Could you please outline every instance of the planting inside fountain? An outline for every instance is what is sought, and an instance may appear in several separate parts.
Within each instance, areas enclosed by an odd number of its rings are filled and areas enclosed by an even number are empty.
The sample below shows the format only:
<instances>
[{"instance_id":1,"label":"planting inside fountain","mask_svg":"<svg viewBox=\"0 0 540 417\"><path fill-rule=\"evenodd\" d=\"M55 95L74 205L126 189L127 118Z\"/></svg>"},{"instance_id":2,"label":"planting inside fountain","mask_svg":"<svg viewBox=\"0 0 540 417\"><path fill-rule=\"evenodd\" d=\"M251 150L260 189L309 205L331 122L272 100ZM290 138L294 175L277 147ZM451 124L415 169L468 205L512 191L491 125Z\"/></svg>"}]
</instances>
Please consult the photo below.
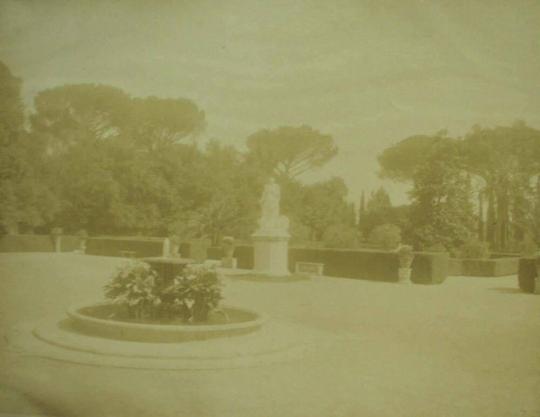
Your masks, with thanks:
<instances>
[{"instance_id":1,"label":"planting inside fountain","mask_svg":"<svg viewBox=\"0 0 540 417\"><path fill-rule=\"evenodd\" d=\"M107 301L103 303L75 307L68 311L71 329L88 335L114 339L147 342L178 342L231 336L253 332L261 327L263 319L259 314L246 309L221 305L222 295L222 286L215 269L199 265L186 265L180 274L174 277L159 275L147 262L133 261L119 269L104 289Z\"/></svg>"}]
</instances>

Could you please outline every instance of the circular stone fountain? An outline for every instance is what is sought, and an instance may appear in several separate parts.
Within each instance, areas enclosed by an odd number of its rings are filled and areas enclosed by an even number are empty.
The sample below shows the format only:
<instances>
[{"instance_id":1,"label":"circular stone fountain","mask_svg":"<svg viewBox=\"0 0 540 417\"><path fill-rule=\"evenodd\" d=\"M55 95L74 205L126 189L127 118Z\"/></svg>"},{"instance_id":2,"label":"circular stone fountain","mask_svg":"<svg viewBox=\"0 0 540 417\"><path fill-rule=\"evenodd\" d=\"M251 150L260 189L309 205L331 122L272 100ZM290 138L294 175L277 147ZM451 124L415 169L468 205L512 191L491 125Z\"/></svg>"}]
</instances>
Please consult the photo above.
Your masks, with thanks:
<instances>
[{"instance_id":1,"label":"circular stone fountain","mask_svg":"<svg viewBox=\"0 0 540 417\"><path fill-rule=\"evenodd\" d=\"M157 343L173 343L198 340L203 340L222 337L230 337L254 332L262 326L264 319L260 314L247 309L232 307L223 307L212 315L208 323L192 324L173 322L165 324L158 324L150 322L143 323L110 318L113 314L116 306L105 303L71 308L66 312L71 321L71 325L74 330L88 335L118 340Z\"/></svg>"},{"instance_id":2,"label":"circular stone fountain","mask_svg":"<svg viewBox=\"0 0 540 417\"><path fill-rule=\"evenodd\" d=\"M38 323L24 323L10 329L6 335L9 341L8 350L26 357L36 357L75 364L80 364L104 367L163 370L193 370L224 369L261 366L278 363L305 357L314 349L320 350L329 343L330 339L325 333L297 325L275 320L268 320L258 330L229 337L213 337L209 339L189 340L178 342L158 342L123 340L116 334L114 338L103 337L81 331L70 317L62 320L54 319L44 320ZM163 334L160 327L158 334Z\"/></svg>"},{"instance_id":3,"label":"circular stone fountain","mask_svg":"<svg viewBox=\"0 0 540 417\"><path fill-rule=\"evenodd\" d=\"M71 363L107 367L138 369L175 370L221 369L258 366L292 360L305 356L313 348L321 349L330 339L323 332L279 320L269 319L249 309L234 307L222 307L223 311L229 316L229 321L215 317L204 324L187 324L171 322L167 324L145 323L108 318L111 312L110 305L90 303L67 309L67 317L45 319L37 323L22 323L7 332L8 348L14 353Z\"/></svg>"}]
</instances>

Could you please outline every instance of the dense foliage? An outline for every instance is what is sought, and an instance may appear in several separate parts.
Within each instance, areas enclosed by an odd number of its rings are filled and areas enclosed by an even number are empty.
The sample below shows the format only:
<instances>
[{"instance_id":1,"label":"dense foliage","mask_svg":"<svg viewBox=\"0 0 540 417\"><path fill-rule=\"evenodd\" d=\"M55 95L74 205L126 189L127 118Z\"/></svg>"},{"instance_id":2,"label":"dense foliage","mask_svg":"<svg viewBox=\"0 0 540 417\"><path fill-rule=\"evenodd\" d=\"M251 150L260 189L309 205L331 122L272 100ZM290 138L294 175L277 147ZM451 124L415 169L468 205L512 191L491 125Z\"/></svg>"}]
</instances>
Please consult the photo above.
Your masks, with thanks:
<instances>
[{"instance_id":1,"label":"dense foliage","mask_svg":"<svg viewBox=\"0 0 540 417\"><path fill-rule=\"evenodd\" d=\"M401 241L401 230L396 226L392 224L382 224L384 225L377 226L372 230L369 236L369 242L377 246L387 250L393 250L397 248Z\"/></svg>"},{"instance_id":2,"label":"dense foliage","mask_svg":"<svg viewBox=\"0 0 540 417\"><path fill-rule=\"evenodd\" d=\"M296 179L299 174L320 167L333 157L337 151L332 137L308 126L290 127L258 131L247 139L245 152L213 140L199 143L200 134L205 128L205 114L193 101L183 98L132 97L121 89L107 85L79 84L59 86L39 92L34 98L34 111L30 113L26 126L20 92L21 82L1 63L0 68L1 103L0 136L0 194L3 202L0 212L0 227L3 232L32 231L46 233L56 226L62 226L66 233L76 233L83 228L90 235L150 235L169 236L182 239L210 238L216 245L225 234L247 240L256 227L261 190L270 175L276 175L283 191L282 208L291 219L293 239L322 241L326 230L332 226L354 230L352 207L346 200L347 188L341 179L334 179L307 186ZM310 210L303 211L304 204L309 204Z\"/></svg>"},{"instance_id":3,"label":"dense foliage","mask_svg":"<svg viewBox=\"0 0 540 417\"><path fill-rule=\"evenodd\" d=\"M489 258L490 253L489 248L487 242L482 242L476 238L472 238L463 244L459 249L459 257L465 259L485 259Z\"/></svg>"},{"instance_id":4,"label":"dense foliage","mask_svg":"<svg viewBox=\"0 0 540 417\"><path fill-rule=\"evenodd\" d=\"M221 292L221 284L215 270L199 265L186 267L181 275L177 277L171 282L163 282L149 265L143 262L135 261L121 267L105 287L105 298L114 304L120 307L120 312L124 309L130 317L138 319L181 319L186 322L197 322L206 321L210 312L217 308L222 297Z\"/></svg>"},{"instance_id":5,"label":"dense foliage","mask_svg":"<svg viewBox=\"0 0 540 417\"><path fill-rule=\"evenodd\" d=\"M389 196L382 188L362 196L358 213L348 199L348 188L340 177L307 184L301 181L302 174L325 165L337 152L333 137L308 126L289 126L259 130L246 138L246 151L214 141L200 142L207 115L191 100L182 98L134 97L114 86L87 84L64 85L38 92L28 119L21 99L21 81L0 61L0 232L35 231L48 234L54 227L62 227L65 233L74 234L83 229L90 235L137 235L170 236L177 240L204 238L218 245L224 235L247 240L256 228L262 187L271 174L276 177L282 189L282 212L290 218L291 243L341 248L368 245L370 240L386 247L395 246L375 237L390 226L400 230L402 239L417 249L459 251L460 247L474 237L487 242L492 250L535 252L540 239L540 131L518 121L512 125L490 128L473 127L463 138L451 138L444 129L432 135L413 135L386 149L379 157L382 177L411 184L410 205L392 206Z\"/></svg>"},{"instance_id":6,"label":"dense foliage","mask_svg":"<svg viewBox=\"0 0 540 417\"><path fill-rule=\"evenodd\" d=\"M532 250L540 240L540 146L540 131L530 127L520 120L511 125L488 128L475 126L462 138L450 138L444 130L432 135L418 135L407 138L385 150L379 157L382 176L398 181L412 183L409 223L405 228L404 235L418 247L429 248L443 245L447 250L456 251L474 236L488 243L492 250L518 251L526 245Z\"/></svg>"},{"instance_id":7,"label":"dense foliage","mask_svg":"<svg viewBox=\"0 0 540 417\"><path fill-rule=\"evenodd\" d=\"M161 302L156 281L158 277L148 264L141 262L134 262L121 267L104 288L105 298L114 304L123 307L127 310L129 316L139 319L146 318L154 318L158 316L158 308Z\"/></svg>"}]
</instances>

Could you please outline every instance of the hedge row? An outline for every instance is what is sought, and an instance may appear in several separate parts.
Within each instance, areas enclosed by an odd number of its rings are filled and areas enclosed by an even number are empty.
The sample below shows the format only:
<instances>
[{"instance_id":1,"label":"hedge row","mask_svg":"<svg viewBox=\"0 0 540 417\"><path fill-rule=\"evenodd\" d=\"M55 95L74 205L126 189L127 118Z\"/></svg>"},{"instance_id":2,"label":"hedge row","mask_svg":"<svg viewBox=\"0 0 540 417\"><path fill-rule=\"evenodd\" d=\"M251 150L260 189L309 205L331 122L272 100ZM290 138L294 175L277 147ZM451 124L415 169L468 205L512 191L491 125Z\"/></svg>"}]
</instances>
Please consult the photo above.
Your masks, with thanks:
<instances>
[{"instance_id":1,"label":"hedge row","mask_svg":"<svg viewBox=\"0 0 540 417\"><path fill-rule=\"evenodd\" d=\"M449 260L449 275L454 276L490 277L496 277L514 275L518 273L518 257L510 257L506 257L487 259L460 259L454 258Z\"/></svg>"},{"instance_id":2,"label":"hedge row","mask_svg":"<svg viewBox=\"0 0 540 417\"><path fill-rule=\"evenodd\" d=\"M35 235L5 235L0 238L0 252L54 252L55 248L53 238L49 235ZM71 252L80 248L80 240L77 236L63 235L61 238L61 248L62 252Z\"/></svg>"},{"instance_id":3,"label":"hedge row","mask_svg":"<svg viewBox=\"0 0 540 417\"><path fill-rule=\"evenodd\" d=\"M122 251L127 251L134 252L134 256L138 258L143 257L149 257L162 256L164 238L127 238L97 237L87 239L86 254L104 256L122 256Z\"/></svg>"},{"instance_id":4,"label":"hedge row","mask_svg":"<svg viewBox=\"0 0 540 417\"><path fill-rule=\"evenodd\" d=\"M448 263L448 275L451 276L463 276L462 259L456 258L449 258Z\"/></svg>"},{"instance_id":5,"label":"hedge row","mask_svg":"<svg viewBox=\"0 0 540 417\"><path fill-rule=\"evenodd\" d=\"M202 239L200 240L192 240L188 242L182 242L179 246L179 250L181 257L193 259L200 262L204 261L208 256L207 252L210 246L210 241Z\"/></svg>"},{"instance_id":6,"label":"hedge row","mask_svg":"<svg viewBox=\"0 0 540 417\"><path fill-rule=\"evenodd\" d=\"M294 270L296 262L316 262L324 264L324 275L334 277L339 277L382 281L389 282L397 281L398 275L399 260L396 254L380 251L375 251L324 249L303 249L291 248L289 251L289 269Z\"/></svg>"},{"instance_id":7,"label":"hedge row","mask_svg":"<svg viewBox=\"0 0 540 417\"><path fill-rule=\"evenodd\" d=\"M78 236L64 235L61 238L61 251L64 252L72 252L80 249L80 239Z\"/></svg>"},{"instance_id":8,"label":"hedge row","mask_svg":"<svg viewBox=\"0 0 540 417\"><path fill-rule=\"evenodd\" d=\"M488 259L484 260L480 259L464 259L462 265L462 271L464 276L491 277L498 277L518 274L518 264L519 258L515 258L508 258Z\"/></svg>"},{"instance_id":9,"label":"hedge row","mask_svg":"<svg viewBox=\"0 0 540 417\"><path fill-rule=\"evenodd\" d=\"M381 281L388 282L397 282L398 276L399 260L397 254L391 252L372 250L311 249L301 248L289 248L289 270L294 272L296 262L315 262L324 264L324 274L327 276ZM448 255L444 253L417 253L412 265L411 281L421 284L435 284L442 283L447 275ZM253 269L254 257L254 251L253 246L236 246L234 255L237 259L238 267L244 269ZM207 254L210 259L220 259L222 255L221 248L208 248Z\"/></svg>"},{"instance_id":10,"label":"hedge row","mask_svg":"<svg viewBox=\"0 0 540 417\"><path fill-rule=\"evenodd\" d=\"M535 289L535 278L537 277L538 271L537 269L540 264L540 259L536 258L520 258L519 261L518 280L519 288L523 291L527 293L533 293Z\"/></svg>"}]
</instances>

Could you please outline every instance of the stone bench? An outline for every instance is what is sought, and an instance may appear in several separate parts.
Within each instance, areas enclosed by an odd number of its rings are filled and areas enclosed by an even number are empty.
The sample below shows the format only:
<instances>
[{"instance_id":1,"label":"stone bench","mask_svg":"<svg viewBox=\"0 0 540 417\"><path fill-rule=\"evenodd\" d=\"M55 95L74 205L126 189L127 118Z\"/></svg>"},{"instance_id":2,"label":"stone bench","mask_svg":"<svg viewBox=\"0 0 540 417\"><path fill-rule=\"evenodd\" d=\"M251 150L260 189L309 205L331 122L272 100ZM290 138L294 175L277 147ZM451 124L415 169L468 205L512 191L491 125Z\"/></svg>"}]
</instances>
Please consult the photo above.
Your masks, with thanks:
<instances>
[{"instance_id":1,"label":"stone bench","mask_svg":"<svg viewBox=\"0 0 540 417\"><path fill-rule=\"evenodd\" d=\"M296 262L295 267L295 272L300 274L323 275L324 268L324 264L322 263L308 262Z\"/></svg>"},{"instance_id":2,"label":"stone bench","mask_svg":"<svg viewBox=\"0 0 540 417\"><path fill-rule=\"evenodd\" d=\"M131 258L135 258L136 256L136 252L134 251L121 250L120 253L120 254L122 257Z\"/></svg>"}]
</instances>

